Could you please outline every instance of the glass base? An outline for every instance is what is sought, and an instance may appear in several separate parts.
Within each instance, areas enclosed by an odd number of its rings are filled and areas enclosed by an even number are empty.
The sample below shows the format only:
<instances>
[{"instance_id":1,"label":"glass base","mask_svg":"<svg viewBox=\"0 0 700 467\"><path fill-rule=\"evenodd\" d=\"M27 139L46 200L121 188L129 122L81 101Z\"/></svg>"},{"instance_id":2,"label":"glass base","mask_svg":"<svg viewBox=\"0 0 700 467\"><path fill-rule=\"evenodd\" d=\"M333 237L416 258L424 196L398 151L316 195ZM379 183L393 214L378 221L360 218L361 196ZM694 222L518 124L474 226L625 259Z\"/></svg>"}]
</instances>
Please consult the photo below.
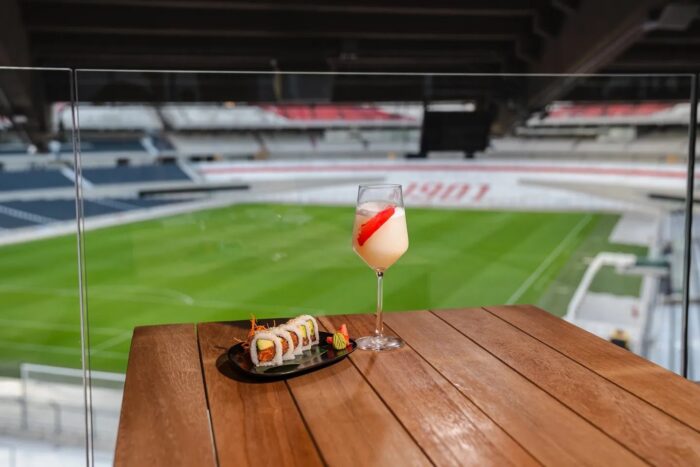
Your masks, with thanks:
<instances>
[{"instance_id":1,"label":"glass base","mask_svg":"<svg viewBox=\"0 0 700 467\"><path fill-rule=\"evenodd\" d=\"M356 339L357 348L364 350L379 351L383 351L397 349L404 345L403 339L392 336L367 336Z\"/></svg>"}]
</instances>

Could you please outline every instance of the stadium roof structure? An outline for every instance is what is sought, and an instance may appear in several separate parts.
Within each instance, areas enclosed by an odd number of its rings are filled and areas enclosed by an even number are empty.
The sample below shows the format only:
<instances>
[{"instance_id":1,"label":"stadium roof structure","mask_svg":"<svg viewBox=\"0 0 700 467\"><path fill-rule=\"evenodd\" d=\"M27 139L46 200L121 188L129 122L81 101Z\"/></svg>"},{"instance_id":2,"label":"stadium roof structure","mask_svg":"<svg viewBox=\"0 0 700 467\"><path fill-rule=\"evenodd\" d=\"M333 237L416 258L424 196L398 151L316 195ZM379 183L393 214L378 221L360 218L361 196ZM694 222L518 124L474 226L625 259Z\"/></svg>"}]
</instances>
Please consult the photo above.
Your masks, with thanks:
<instances>
[{"instance_id":1,"label":"stadium roof structure","mask_svg":"<svg viewBox=\"0 0 700 467\"><path fill-rule=\"evenodd\" d=\"M4 0L0 20L0 65L116 69L383 72L555 73L695 73L700 34L697 2L674 0L388 0ZM341 102L416 101L447 99L481 99L480 106L496 107L515 102L523 115L556 100L635 100L653 95L655 99L688 99L688 88L671 77L611 77L592 85L584 79L545 78L526 82L517 77L496 80L486 77L470 79L468 83L449 77L374 76L359 80L346 76L297 77L286 75L242 75L237 77L203 74L190 79L180 92L172 92L173 85L165 75L149 78L146 87L97 76L81 87L81 97L93 102L110 101L130 102L219 101L233 98L251 102L287 101L301 98ZM29 84L0 72L0 88L8 101L0 105L0 114L20 113L29 117L29 125L44 118L40 105L66 99L63 83L47 82ZM34 127L48 128L41 121Z\"/></svg>"}]
</instances>

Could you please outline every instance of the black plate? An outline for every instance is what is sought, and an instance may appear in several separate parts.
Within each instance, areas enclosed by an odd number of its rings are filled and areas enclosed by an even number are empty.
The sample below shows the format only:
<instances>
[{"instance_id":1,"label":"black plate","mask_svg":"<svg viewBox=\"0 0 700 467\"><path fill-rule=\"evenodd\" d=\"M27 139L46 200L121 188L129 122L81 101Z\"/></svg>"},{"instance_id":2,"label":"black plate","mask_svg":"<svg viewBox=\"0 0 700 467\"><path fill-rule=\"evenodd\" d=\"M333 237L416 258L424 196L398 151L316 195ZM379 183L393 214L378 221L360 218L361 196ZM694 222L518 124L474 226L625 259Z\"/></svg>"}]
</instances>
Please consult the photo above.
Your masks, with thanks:
<instances>
[{"instance_id":1,"label":"black plate","mask_svg":"<svg viewBox=\"0 0 700 467\"><path fill-rule=\"evenodd\" d=\"M354 351L356 347L355 341L350 338L350 345L342 350L335 350L331 344L326 343L326 338L333 334L325 332L320 332L320 343L298 356L293 360L284 361L282 365L274 367L265 366L261 367L254 367L249 355L243 348L243 343L236 344L229 349L227 353L229 361L236 367L248 375L256 377L271 378L284 378L319 369L341 360Z\"/></svg>"}]
</instances>

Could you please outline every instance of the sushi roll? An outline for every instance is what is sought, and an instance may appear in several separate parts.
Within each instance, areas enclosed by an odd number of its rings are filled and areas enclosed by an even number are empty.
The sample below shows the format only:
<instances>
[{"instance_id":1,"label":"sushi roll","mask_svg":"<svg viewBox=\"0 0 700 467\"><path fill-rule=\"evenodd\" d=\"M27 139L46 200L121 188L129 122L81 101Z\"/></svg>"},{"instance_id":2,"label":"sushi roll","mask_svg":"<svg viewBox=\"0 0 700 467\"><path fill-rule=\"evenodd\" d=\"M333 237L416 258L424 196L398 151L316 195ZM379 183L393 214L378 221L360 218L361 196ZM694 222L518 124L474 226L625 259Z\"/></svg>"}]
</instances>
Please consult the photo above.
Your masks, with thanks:
<instances>
[{"instance_id":1,"label":"sushi roll","mask_svg":"<svg viewBox=\"0 0 700 467\"><path fill-rule=\"evenodd\" d=\"M288 331L292 340L293 348L293 355L300 355L303 353L302 344L302 335L299 327L294 324L288 322L288 323L278 327L284 330Z\"/></svg>"},{"instance_id":2,"label":"sushi roll","mask_svg":"<svg viewBox=\"0 0 700 467\"><path fill-rule=\"evenodd\" d=\"M313 316L309 315L302 315L294 319L297 321L301 321L307 323L307 328L309 332L309 338L311 345L318 345L320 340L317 320Z\"/></svg>"},{"instance_id":3,"label":"sushi roll","mask_svg":"<svg viewBox=\"0 0 700 467\"><path fill-rule=\"evenodd\" d=\"M255 366L277 366L282 364L283 360L283 355L281 338L271 332L267 331L259 331L255 333L251 341L250 348L250 356L252 361Z\"/></svg>"},{"instance_id":4,"label":"sushi roll","mask_svg":"<svg viewBox=\"0 0 700 467\"><path fill-rule=\"evenodd\" d=\"M291 360L295 358L295 346L290 332L284 329L280 326L269 329L269 332L277 336L281 339L282 353L282 360Z\"/></svg>"},{"instance_id":5,"label":"sushi roll","mask_svg":"<svg viewBox=\"0 0 700 467\"><path fill-rule=\"evenodd\" d=\"M298 329L298 333L301 340L301 344L300 346L303 351L310 349L312 345L311 341L309 337L310 333L310 327L306 320L304 320L297 318L290 319L287 323L294 326Z\"/></svg>"}]
</instances>

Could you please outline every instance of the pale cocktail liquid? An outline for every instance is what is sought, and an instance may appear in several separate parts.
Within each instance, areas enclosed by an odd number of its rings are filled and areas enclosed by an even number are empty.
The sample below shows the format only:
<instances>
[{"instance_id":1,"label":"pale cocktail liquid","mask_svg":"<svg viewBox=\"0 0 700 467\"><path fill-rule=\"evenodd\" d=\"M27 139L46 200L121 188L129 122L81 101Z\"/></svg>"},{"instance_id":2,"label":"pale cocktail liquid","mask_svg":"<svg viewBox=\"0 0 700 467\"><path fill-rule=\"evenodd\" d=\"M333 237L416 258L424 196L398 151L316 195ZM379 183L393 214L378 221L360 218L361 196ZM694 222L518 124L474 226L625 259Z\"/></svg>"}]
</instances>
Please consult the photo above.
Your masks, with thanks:
<instances>
[{"instance_id":1,"label":"pale cocktail liquid","mask_svg":"<svg viewBox=\"0 0 700 467\"><path fill-rule=\"evenodd\" d=\"M385 222L360 246L358 236L361 226L390 205L385 203L367 202L357 206L353 234L353 249L373 270L383 272L393 264L407 251L409 244L405 213L403 207L396 207L392 216Z\"/></svg>"}]
</instances>

